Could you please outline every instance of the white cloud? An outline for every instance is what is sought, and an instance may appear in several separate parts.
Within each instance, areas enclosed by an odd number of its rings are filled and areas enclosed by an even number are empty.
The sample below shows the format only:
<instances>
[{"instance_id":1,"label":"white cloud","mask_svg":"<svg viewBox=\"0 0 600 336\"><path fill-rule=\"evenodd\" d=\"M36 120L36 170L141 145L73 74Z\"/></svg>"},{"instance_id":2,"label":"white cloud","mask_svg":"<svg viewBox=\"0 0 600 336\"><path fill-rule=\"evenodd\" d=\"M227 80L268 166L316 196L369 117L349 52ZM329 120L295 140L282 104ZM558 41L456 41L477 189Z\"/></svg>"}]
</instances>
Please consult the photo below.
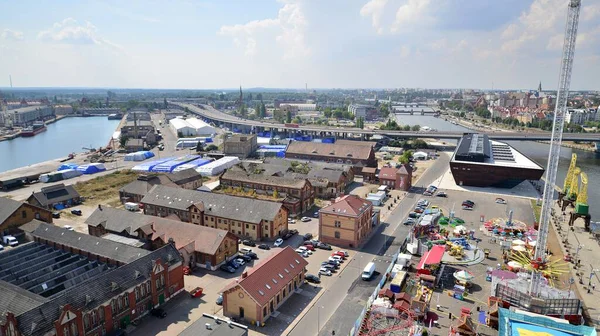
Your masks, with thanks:
<instances>
[{"instance_id":1,"label":"white cloud","mask_svg":"<svg viewBox=\"0 0 600 336\"><path fill-rule=\"evenodd\" d=\"M382 34L384 31L381 20L384 13L385 7L389 0L371 0L363 6L360 11L360 15L364 17L371 16L372 25L376 30L378 34Z\"/></svg>"},{"instance_id":2,"label":"white cloud","mask_svg":"<svg viewBox=\"0 0 600 336\"><path fill-rule=\"evenodd\" d=\"M15 31L10 29L4 29L0 35L0 39L6 40L19 41L24 39L24 35L23 32L19 31Z\"/></svg>"},{"instance_id":3,"label":"white cloud","mask_svg":"<svg viewBox=\"0 0 600 336\"><path fill-rule=\"evenodd\" d=\"M517 32L518 28L518 25L514 23L512 23L506 27L502 33L501 36L502 39L506 39L514 37Z\"/></svg>"},{"instance_id":4,"label":"white cloud","mask_svg":"<svg viewBox=\"0 0 600 336\"><path fill-rule=\"evenodd\" d=\"M441 50L447 48L448 42L446 38L441 38L443 39L436 40L428 44L429 48L433 50Z\"/></svg>"},{"instance_id":5,"label":"white cloud","mask_svg":"<svg viewBox=\"0 0 600 336\"><path fill-rule=\"evenodd\" d=\"M391 30L393 32L398 32L406 29L410 29L412 25L417 23L421 24L425 23L429 23L434 20L429 14L430 10L429 6L432 0L408 0L404 5L400 6L396 13L395 20L392 25Z\"/></svg>"},{"instance_id":6,"label":"white cloud","mask_svg":"<svg viewBox=\"0 0 600 336\"><path fill-rule=\"evenodd\" d=\"M85 25L80 25L74 18L67 18L62 21L55 23L52 28L38 32L37 38L42 41L65 44L89 44L105 46L118 50L122 50L122 47L112 42L101 37L97 33L97 29L91 22L86 22Z\"/></svg>"},{"instance_id":7,"label":"white cloud","mask_svg":"<svg viewBox=\"0 0 600 336\"><path fill-rule=\"evenodd\" d=\"M268 37L264 37L266 32L276 32L275 41L281 44L284 52L284 58L292 58L298 56L305 56L309 54L310 50L306 44L305 39L305 32L308 22L304 14L300 3L291 1L286 1L281 9L279 9L277 18L273 18L251 21L245 24L239 24L221 27L218 34L232 37L235 45L239 47L243 47L247 56L253 56L258 52L259 44L267 44L270 42Z\"/></svg>"},{"instance_id":8,"label":"white cloud","mask_svg":"<svg viewBox=\"0 0 600 336\"><path fill-rule=\"evenodd\" d=\"M585 22L587 21L591 21L598 17L600 17L600 4L592 4L594 5L584 6L581 10L581 20Z\"/></svg>"}]
</instances>

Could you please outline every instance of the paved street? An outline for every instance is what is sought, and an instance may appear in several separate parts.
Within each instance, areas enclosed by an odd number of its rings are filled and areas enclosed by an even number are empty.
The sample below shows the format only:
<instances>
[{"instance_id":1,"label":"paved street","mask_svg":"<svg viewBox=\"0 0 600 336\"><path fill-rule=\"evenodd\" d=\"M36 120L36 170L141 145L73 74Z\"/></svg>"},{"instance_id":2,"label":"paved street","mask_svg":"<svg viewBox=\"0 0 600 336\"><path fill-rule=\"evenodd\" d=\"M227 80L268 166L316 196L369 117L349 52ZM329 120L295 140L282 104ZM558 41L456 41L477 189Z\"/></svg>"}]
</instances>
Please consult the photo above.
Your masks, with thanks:
<instances>
[{"instance_id":1,"label":"paved street","mask_svg":"<svg viewBox=\"0 0 600 336\"><path fill-rule=\"evenodd\" d=\"M400 203L380 227L381 233L376 233L373 237L348 264L344 271L340 272L335 283L327 289L317 301L305 313L297 324L287 330L289 335L301 335L314 334L329 335L335 330L336 334L342 335L348 334L367 300L380 280L383 272L388 268L392 253L397 251L407 235L409 228L401 224L404 219L417 202L420 196L410 192ZM438 178L447 169L449 158L446 154L442 154L430 168L426 171L418 182L417 187L427 186ZM372 261L376 262L378 274L371 280L365 282L358 277L366 264ZM320 333L316 331L320 328Z\"/></svg>"}]
</instances>

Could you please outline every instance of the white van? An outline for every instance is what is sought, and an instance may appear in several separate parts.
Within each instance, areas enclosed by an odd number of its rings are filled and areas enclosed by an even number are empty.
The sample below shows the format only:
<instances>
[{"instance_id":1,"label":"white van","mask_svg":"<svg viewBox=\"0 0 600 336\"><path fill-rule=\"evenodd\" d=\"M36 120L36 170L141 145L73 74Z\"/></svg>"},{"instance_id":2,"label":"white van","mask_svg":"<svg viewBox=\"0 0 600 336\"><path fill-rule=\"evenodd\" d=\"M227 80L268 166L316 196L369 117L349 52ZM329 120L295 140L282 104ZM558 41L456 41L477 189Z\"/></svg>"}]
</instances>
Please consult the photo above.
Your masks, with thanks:
<instances>
[{"instance_id":1,"label":"white van","mask_svg":"<svg viewBox=\"0 0 600 336\"><path fill-rule=\"evenodd\" d=\"M363 280L369 280L373 275L375 271L376 267L374 263L372 262L371 262L367 264L363 271L361 276Z\"/></svg>"},{"instance_id":2,"label":"white van","mask_svg":"<svg viewBox=\"0 0 600 336\"><path fill-rule=\"evenodd\" d=\"M126 210L132 211L134 212L139 211L139 205L138 203L130 202L126 202L124 205Z\"/></svg>"},{"instance_id":3,"label":"white van","mask_svg":"<svg viewBox=\"0 0 600 336\"><path fill-rule=\"evenodd\" d=\"M10 235L6 235L8 236L4 236L3 239L4 244L9 246L13 247L18 245L18 242L16 238Z\"/></svg>"}]
</instances>

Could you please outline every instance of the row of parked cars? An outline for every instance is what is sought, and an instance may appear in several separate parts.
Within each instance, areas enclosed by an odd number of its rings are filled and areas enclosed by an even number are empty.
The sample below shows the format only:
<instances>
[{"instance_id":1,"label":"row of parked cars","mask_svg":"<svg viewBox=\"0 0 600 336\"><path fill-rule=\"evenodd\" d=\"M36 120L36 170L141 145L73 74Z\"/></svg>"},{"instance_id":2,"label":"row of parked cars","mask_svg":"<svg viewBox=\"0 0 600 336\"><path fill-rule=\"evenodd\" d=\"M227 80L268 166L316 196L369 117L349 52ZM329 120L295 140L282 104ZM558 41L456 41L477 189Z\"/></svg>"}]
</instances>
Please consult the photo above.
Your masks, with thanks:
<instances>
[{"instance_id":1,"label":"row of parked cars","mask_svg":"<svg viewBox=\"0 0 600 336\"><path fill-rule=\"evenodd\" d=\"M238 268L257 259L258 259L258 255L249 248L240 248L238 255L220 266L220 270L230 273L235 273Z\"/></svg>"},{"instance_id":2,"label":"row of parked cars","mask_svg":"<svg viewBox=\"0 0 600 336\"><path fill-rule=\"evenodd\" d=\"M344 262L344 260L350 255L345 251L334 251L328 259L322 262L319 270L317 275L310 274L306 274L305 277L306 281L313 283L317 283L317 284L321 282L320 277L321 275L330 276L334 273L340 268L340 264Z\"/></svg>"}]
</instances>

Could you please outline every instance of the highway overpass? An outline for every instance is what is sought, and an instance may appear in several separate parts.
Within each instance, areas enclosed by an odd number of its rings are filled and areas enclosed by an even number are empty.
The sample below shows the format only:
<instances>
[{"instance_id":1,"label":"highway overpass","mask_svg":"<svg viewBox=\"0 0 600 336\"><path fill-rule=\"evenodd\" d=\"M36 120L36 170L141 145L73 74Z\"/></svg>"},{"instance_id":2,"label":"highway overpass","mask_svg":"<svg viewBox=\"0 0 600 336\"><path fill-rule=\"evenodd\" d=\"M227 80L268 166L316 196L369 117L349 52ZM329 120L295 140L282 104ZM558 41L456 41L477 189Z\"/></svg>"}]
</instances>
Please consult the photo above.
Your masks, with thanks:
<instances>
[{"instance_id":1,"label":"highway overpass","mask_svg":"<svg viewBox=\"0 0 600 336\"><path fill-rule=\"evenodd\" d=\"M383 130L370 130L354 128L311 125L302 125L292 127L274 122L264 121L258 121L239 118L219 111L208 105L202 105L203 109L187 103L170 102L173 104L187 109L192 113L198 115L207 120L220 124L224 124L231 128L254 129L259 131L275 129L282 132L302 133L325 136L332 135L340 136L355 135L359 136L382 135L397 138L424 138L447 139L461 139L463 132L432 131L428 132L397 131ZM549 141L551 136L550 132L530 132L532 133L518 132L486 131L488 132L477 132L489 135L489 139L508 141L512 140L537 141ZM572 141L589 141L600 142L600 133L564 133L563 140Z\"/></svg>"}]
</instances>

